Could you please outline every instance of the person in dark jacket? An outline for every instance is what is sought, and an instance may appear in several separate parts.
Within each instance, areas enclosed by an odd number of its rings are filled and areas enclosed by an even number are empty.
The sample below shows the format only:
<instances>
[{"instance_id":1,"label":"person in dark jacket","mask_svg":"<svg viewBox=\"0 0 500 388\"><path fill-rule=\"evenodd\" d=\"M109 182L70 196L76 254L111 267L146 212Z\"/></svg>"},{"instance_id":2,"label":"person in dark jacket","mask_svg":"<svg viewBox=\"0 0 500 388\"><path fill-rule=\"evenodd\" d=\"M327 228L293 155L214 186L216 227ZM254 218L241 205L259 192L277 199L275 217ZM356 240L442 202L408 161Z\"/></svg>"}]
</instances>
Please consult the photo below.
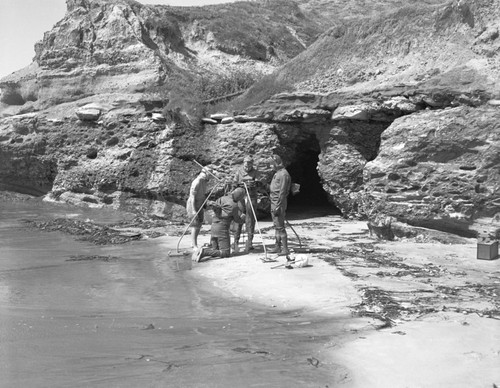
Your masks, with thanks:
<instances>
[{"instance_id":1,"label":"person in dark jacket","mask_svg":"<svg viewBox=\"0 0 500 388\"><path fill-rule=\"evenodd\" d=\"M291 186L291 176L285 168L281 159L278 155L274 155L271 161L271 163L275 172L270 185L270 191L271 213L273 223L275 230L275 247L271 252L283 255L289 258L289 254L287 234L285 226L285 219L287 207L287 199Z\"/></svg>"},{"instance_id":2,"label":"person in dark jacket","mask_svg":"<svg viewBox=\"0 0 500 388\"><path fill-rule=\"evenodd\" d=\"M236 170L233 180L233 187L246 187L248 190L248 194L240 205L244 210L246 217L245 223L247 234L247 239L245 249L246 254L253 249L253 240L256 222L256 216L254 212L257 207L257 188L261 181L262 177L260 172L254 168L254 162L252 156L245 156L242 167ZM242 230L243 224L238 224L235 232L234 241L234 249L237 250L240 237ZM253 206L254 211L251 210Z\"/></svg>"},{"instance_id":3,"label":"person in dark jacket","mask_svg":"<svg viewBox=\"0 0 500 388\"><path fill-rule=\"evenodd\" d=\"M208 206L212 208L214 214L212 218L211 231L211 247L201 247L193 253L193 260L197 262L207 257L215 257L224 258L229 257L231 253L230 242L230 234L229 230L232 221L241 224L245 222L245 214L241 214L237 203L242 200L246 194L245 189L241 188L237 188L228 195L222 197L215 201L209 201Z\"/></svg>"}]
</instances>

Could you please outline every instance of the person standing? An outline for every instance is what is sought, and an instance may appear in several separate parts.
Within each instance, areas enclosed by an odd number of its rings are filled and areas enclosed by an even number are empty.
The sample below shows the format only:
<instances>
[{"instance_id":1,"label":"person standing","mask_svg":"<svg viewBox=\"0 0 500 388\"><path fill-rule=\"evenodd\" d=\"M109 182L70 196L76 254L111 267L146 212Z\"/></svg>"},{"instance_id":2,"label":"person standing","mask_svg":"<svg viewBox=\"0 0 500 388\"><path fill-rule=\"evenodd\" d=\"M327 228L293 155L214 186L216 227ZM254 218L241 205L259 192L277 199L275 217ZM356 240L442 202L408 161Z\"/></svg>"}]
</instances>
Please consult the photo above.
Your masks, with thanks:
<instances>
[{"instance_id":1,"label":"person standing","mask_svg":"<svg viewBox=\"0 0 500 388\"><path fill-rule=\"evenodd\" d=\"M287 207L287 199L291 186L291 176L285 168L281 158L277 155L273 155L271 162L272 166L275 172L270 185L270 191L271 213L273 223L275 230L275 246L271 253L277 253L280 255L285 255L289 260L289 253L287 235L285 224L285 219Z\"/></svg>"},{"instance_id":2,"label":"person standing","mask_svg":"<svg viewBox=\"0 0 500 388\"><path fill-rule=\"evenodd\" d=\"M253 249L253 239L255 231L256 219L256 214L254 214L257 204L257 188L261 181L262 174L256 169L254 167L254 159L250 156L245 156L242 167L236 170L233 180L233 187L239 187L248 188L248 194L241 205L246 215L245 223L247 234L247 239L245 249L246 254ZM243 225L239 223L235 232L234 245L235 250L237 251ZM253 206L254 211L251 210Z\"/></svg>"},{"instance_id":3,"label":"person standing","mask_svg":"<svg viewBox=\"0 0 500 388\"><path fill-rule=\"evenodd\" d=\"M189 195L186 205L186 209L188 216L192 219L191 234L192 246L195 251L198 247L197 241L204 219L204 211L202 208L207 196L207 185L209 177L209 170L207 167L203 167L200 173L193 181L190 188Z\"/></svg>"},{"instance_id":4,"label":"person standing","mask_svg":"<svg viewBox=\"0 0 500 388\"><path fill-rule=\"evenodd\" d=\"M193 261L197 262L206 257L218 257L222 258L229 257L231 253L230 236L229 230L232 221L240 224L244 223L246 217L244 213L240 214L238 203L245 197L246 193L245 189L241 188L235 188L230 194L223 196L215 201L209 201L208 206L212 208L214 213L212 218L211 231L211 247L202 247L195 251L192 257Z\"/></svg>"}]
</instances>

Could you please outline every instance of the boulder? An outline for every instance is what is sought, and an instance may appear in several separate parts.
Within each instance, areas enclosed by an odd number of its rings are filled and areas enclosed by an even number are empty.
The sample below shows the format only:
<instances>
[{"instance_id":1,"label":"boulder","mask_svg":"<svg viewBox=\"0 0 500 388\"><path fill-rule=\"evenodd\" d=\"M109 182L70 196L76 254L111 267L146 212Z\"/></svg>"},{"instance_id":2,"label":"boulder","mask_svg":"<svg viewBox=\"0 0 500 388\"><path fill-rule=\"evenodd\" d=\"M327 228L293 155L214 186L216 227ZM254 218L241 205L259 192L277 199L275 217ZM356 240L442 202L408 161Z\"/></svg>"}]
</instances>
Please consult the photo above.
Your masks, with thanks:
<instances>
[{"instance_id":1,"label":"boulder","mask_svg":"<svg viewBox=\"0 0 500 388\"><path fill-rule=\"evenodd\" d=\"M468 236L477 236L478 222L492 217L498 212L500 193L500 128L497 124L500 120L500 109L485 105L479 108L461 107L438 111L427 111L398 119L383 133L379 152L376 158L364 166L364 187L372 198L376 198L383 213L392 215L401 221L417 226L449 231Z\"/></svg>"},{"instance_id":2,"label":"boulder","mask_svg":"<svg viewBox=\"0 0 500 388\"><path fill-rule=\"evenodd\" d=\"M233 122L234 120L234 118L232 117L226 117L221 119L221 124L228 124Z\"/></svg>"},{"instance_id":3,"label":"boulder","mask_svg":"<svg viewBox=\"0 0 500 388\"><path fill-rule=\"evenodd\" d=\"M367 121L371 118L370 111L370 107L366 105L358 105L356 106L343 106L339 107L334 111L332 115L331 120L335 121L348 119L351 120L358 120Z\"/></svg>"},{"instance_id":4,"label":"boulder","mask_svg":"<svg viewBox=\"0 0 500 388\"><path fill-rule=\"evenodd\" d=\"M273 117L273 121L280 122L293 122L306 123L323 122L330 118L331 112L327 110L321 109L302 108L298 108L290 111L280 113L276 113Z\"/></svg>"},{"instance_id":5,"label":"boulder","mask_svg":"<svg viewBox=\"0 0 500 388\"><path fill-rule=\"evenodd\" d=\"M387 99L381 104L381 108L385 110L395 111L405 115L414 113L421 109L418 105L411 101L407 97L401 96L397 96Z\"/></svg>"},{"instance_id":6,"label":"boulder","mask_svg":"<svg viewBox=\"0 0 500 388\"><path fill-rule=\"evenodd\" d=\"M165 121L165 117L160 113L152 113L151 118L152 120L157 122L161 122Z\"/></svg>"},{"instance_id":7,"label":"boulder","mask_svg":"<svg viewBox=\"0 0 500 388\"><path fill-rule=\"evenodd\" d=\"M238 115L234 116L234 121L241 123L252 122L264 122L268 120L266 117L260 116L241 115Z\"/></svg>"},{"instance_id":8,"label":"boulder","mask_svg":"<svg viewBox=\"0 0 500 388\"><path fill-rule=\"evenodd\" d=\"M215 113L210 115L210 118L214 120L218 120L218 121L223 119L227 117L229 117L229 115L224 113Z\"/></svg>"},{"instance_id":9,"label":"boulder","mask_svg":"<svg viewBox=\"0 0 500 388\"><path fill-rule=\"evenodd\" d=\"M218 121L215 120L210 118L203 118L201 119L202 123L207 124L215 125L218 124Z\"/></svg>"},{"instance_id":10,"label":"boulder","mask_svg":"<svg viewBox=\"0 0 500 388\"><path fill-rule=\"evenodd\" d=\"M98 121L101 115L101 110L97 108L85 108L85 107L79 109L75 112L79 120L84 121Z\"/></svg>"}]
</instances>

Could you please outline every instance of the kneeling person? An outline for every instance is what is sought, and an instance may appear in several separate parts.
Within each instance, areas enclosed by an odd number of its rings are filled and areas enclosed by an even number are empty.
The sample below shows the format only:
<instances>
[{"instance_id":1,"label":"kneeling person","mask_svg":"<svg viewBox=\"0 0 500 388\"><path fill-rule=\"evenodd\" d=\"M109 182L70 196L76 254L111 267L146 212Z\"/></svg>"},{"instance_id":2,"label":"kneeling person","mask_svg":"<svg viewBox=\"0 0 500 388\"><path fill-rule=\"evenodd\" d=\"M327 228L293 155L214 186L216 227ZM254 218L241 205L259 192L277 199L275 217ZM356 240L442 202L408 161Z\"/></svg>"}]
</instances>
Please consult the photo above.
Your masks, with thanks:
<instances>
[{"instance_id":1,"label":"kneeling person","mask_svg":"<svg viewBox=\"0 0 500 388\"><path fill-rule=\"evenodd\" d=\"M195 251L193 256L193 260L198 262L205 257L218 257L222 258L229 257L231 253L230 242L230 233L229 231L232 220L241 225L245 222L245 215L240 213L238 204L245 196L245 190L242 188L237 188L231 193L220 198L214 202L209 202L209 207L212 207L214 213L211 226L211 247L203 247Z\"/></svg>"}]
</instances>

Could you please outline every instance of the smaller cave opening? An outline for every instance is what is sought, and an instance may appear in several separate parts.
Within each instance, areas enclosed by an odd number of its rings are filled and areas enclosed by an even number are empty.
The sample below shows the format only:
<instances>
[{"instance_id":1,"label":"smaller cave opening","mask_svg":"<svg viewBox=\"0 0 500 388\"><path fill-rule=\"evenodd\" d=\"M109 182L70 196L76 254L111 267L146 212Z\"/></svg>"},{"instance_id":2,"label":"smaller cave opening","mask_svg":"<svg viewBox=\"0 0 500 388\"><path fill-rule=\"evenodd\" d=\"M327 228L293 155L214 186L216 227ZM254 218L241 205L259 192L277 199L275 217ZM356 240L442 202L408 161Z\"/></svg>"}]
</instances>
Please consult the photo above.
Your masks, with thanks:
<instances>
[{"instance_id":1,"label":"smaller cave opening","mask_svg":"<svg viewBox=\"0 0 500 388\"><path fill-rule=\"evenodd\" d=\"M340 210L334 205L329 200L328 194L324 191L317 169L319 158L319 144L315 136L312 136L313 141L309 140L298 145L296 154L292 162L286 168L291 176L292 183L296 183L300 184L300 192L294 195L290 194L288 197L288 207L287 212L292 218L309 217L341 214Z\"/></svg>"}]
</instances>

